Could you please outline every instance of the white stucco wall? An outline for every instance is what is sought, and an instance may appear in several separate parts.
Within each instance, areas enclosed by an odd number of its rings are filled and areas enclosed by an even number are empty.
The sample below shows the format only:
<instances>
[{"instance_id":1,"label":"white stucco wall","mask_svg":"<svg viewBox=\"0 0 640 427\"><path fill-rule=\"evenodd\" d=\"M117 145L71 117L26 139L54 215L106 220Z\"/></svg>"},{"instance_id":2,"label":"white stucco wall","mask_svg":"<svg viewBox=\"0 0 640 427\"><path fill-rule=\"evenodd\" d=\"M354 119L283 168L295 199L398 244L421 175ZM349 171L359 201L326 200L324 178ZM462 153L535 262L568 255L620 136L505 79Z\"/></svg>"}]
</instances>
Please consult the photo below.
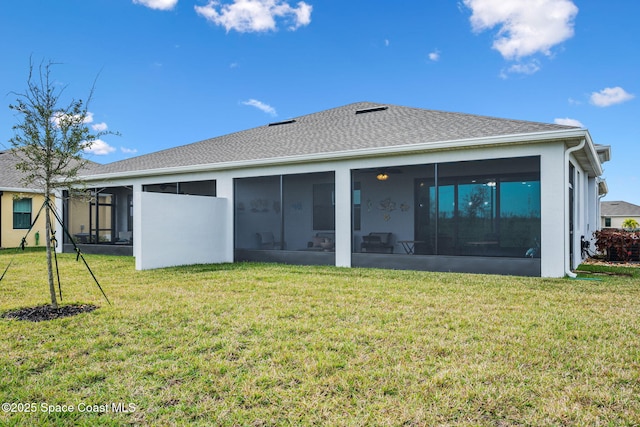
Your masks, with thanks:
<instances>
[{"instance_id":1,"label":"white stucco wall","mask_svg":"<svg viewBox=\"0 0 640 427\"><path fill-rule=\"evenodd\" d=\"M569 264L567 229L568 210L566 196L566 180L565 147L562 142L554 143L534 143L506 145L392 155L385 157L356 157L349 159L304 162L276 165L245 165L241 168L143 177L120 182L134 187L134 254L137 268L145 268L201 262L233 262L234 247L241 247L234 240L234 182L236 178L330 172L335 173L336 233L336 266L351 266L352 243L359 240L356 232L352 240L351 221L351 170L361 169L528 156L540 156L541 200L541 273L542 277L563 277ZM398 203L407 202L412 208L405 212L396 212L388 218L365 214L368 188L362 187L362 233L381 231L393 221L406 223L407 234L403 234L404 227L395 224L394 230L399 230L397 239L412 239L413 209L412 177L407 174L392 177L397 181L406 181L405 192L389 194ZM575 247L578 258L580 253L579 238L596 229L598 216L591 211L597 207L597 185L579 167L580 175L578 184ZM217 198L146 193L141 192L142 185L160 181L216 179ZM297 248L310 238L308 231L298 241L286 242ZM377 191L373 202L377 203L383 195ZM294 224L289 225L308 228L308 224ZM287 235L297 235L290 229ZM301 188L306 184L299 181ZM108 184L118 185L115 181Z\"/></svg>"},{"instance_id":2,"label":"white stucco wall","mask_svg":"<svg viewBox=\"0 0 640 427\"><path fill-rule=\"evenodd\" d=\"M227 247L230 243L225 232L231 225L227 213L227 199L211 197L140 192L135 198L138 221L136 221L138 227L134 241L136 260L136 269L141 270L189 264L229 262Z\"/></svg>"},{"instance_id":3,"label":"white stucco wall","mask_svg":"<svg viewBox=\"0 0 640 427\"><path fill-rule=\"evenodd\" d=\"M565 273L565 220L566 216L565 203L565 177L563 164L564 160L564 147L560 144L553 146L541 147L541 252L541 276L546 277L562 277Z\"/></svg>"},{"instance_id":4,"label":"white stucco wall","mask_svg":"<svg viewBox=\"0 0 640 427\"><path fill-rule=\"evenodd\" d=\"M630 215L628 216L603 216L601 219L601 228L616 228L621 229L623 228L622 223L627 219L634 219L640 223L640 217ZM610 218L611 220L611 225L609 226L605 226L605 218Z\"/></svg>"}]
</instances>

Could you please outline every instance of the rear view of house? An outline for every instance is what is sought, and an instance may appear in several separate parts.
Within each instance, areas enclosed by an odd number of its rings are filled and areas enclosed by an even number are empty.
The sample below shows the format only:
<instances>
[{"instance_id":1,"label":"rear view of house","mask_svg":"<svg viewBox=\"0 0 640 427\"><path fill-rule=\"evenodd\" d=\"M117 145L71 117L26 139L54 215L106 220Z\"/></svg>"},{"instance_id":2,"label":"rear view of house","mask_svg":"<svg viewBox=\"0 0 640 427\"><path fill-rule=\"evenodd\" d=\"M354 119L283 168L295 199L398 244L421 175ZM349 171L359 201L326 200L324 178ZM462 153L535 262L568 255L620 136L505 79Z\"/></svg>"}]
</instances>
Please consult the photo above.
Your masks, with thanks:
<instances>
[{"instance_id":1,"label":"rear view of house","mask_svg":"<svg viewBox=\"0 0 640 427\"><path fill-rule=\"evenodd\" d=\"M93 195L90 203L64 202L65 221L72 234L90 250L129 248L139 270L180 264L230 262L246 260L306 264L507 274L553 277L565 276L581 261L580 237L590 238L599 225L599 198L608 190L602 178L602 163L610 158L610 147L595 145L586 129L566 126L361 102L104 165L86 176Z\"/></svg>"},{"instance_id":2,"label":"rear view of house","mask_svg":"<svg viewBox=\"0 0 640 427\"><path fill-rule=\"evenodd\" d=\"M623 228L623 222L627 219L632 219L640 223L640 206L624 201L601 201L601 228Z\"/></svg>"}]
</instances>

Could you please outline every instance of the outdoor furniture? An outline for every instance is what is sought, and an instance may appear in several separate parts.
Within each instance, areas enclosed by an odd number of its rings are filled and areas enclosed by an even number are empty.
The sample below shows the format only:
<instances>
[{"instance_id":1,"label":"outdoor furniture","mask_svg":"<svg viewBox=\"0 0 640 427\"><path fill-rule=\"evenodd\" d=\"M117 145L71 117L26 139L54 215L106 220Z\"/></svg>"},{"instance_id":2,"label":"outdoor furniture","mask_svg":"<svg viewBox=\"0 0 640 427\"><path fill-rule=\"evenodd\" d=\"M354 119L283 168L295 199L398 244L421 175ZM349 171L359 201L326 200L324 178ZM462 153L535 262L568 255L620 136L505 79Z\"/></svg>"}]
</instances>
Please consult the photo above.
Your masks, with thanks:
<instances>
[{"instance_id":1,"label":"outdoor furniture","mask_svg":"<svg viewBox=\"0 0 640 427\"><path fill-rule=\"evenodd\" d=\"M407 254L411 254L411 255L415 254L415 245L425 243L424 241L412 240L402 240L397 242L400 243Z\"/></svg>"},{"instance_id":2,"label":"outdoor furniture","mask_svg":"<svg viewBox=\"0 0 640 427\"><path fill-rule=\"evenodd\" d=\"M369 253L393 253L394 247L392 243L392 233L388 232L372 232L367 235L362 236L363 241L361 245L361 251Z\"/></svg>"},{"instance_id":3,"label":"outdoor furniture","mask_svg":"<svg viewBox=\"0 0 640 427\"><path fill-rule=\"evenodd\" d=\"M258 241L258 249L268 250L281 249L282 247L281 242L275 240L273 232L260 232L256 233Z\"/></svg>"},{"instance_id":4,"label":"outdoor furniture","mask_svg":"<svg viewBox=\"0 0 640 427\"><path fill-rule=\"evenodd\" d=\"M74 233L74 237L77 243L83 244L90 243L91 239L91 237L89 233L85 233L84 232L75 234Z\"/></svg>"},{"instance_id":5,"label":"outdoor furniture","mask_svg":"<svg viewBox=\"0 0 640 427\"><path fill-rule=\"evenodd\" d=\"M122 245L128 245L132 244L132 232L130 231L126 231L124 232L119 232L118 234L118 238L115 243L115 244Z\"/></svg>"},{"instance_id":6,"label":"outdoor furniture","mask_svg":"<svg viewBox=\"0 0 640 427\"><path fill-rule=\"evenodd\" d=\"M335 233L331 232L319 232L314 236L312 237L312 241L308 242L306 250L313 251L331 251L335 250Z\"/></svg>"}]
</instances>

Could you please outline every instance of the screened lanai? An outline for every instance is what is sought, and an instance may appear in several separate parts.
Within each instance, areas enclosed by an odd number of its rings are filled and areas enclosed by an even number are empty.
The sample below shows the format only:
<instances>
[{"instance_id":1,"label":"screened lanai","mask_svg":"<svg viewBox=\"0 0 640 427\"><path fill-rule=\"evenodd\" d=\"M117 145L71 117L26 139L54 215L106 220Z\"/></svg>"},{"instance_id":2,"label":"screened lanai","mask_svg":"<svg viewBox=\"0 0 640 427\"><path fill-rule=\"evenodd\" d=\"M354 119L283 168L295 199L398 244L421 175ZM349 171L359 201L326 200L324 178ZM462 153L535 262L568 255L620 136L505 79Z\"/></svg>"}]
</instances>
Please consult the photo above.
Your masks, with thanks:
<instances>
[{"instance_id":1,"label":"screened lanai","mask_svg":"<svg viewBox=\"0 0 640 427\"><path fill-rule=\"evenodd\" d=\"M516 259L535 275L540 270L540 157L515 158L355 169L351 170L351 235L352 265L432 269L435 261L441 265L477 262L471 258L482 259L486 262L500 264L506 259ZM237 259L313 264L335 264L335 181L333 172L324 172L235 179L235 251Z\"/></svg>"},{"instance_id":2,"label":"screened lanai","mask_svg":"<svg viewBox=\"0 0 640 427\"><path fill-rule=\"evenodd\" d=\"M311 264L335 265L335 181L333 172L281 175L235 179L234 185L235 243L236 260L253 260Z\"/></svg>"},{"instance_id":3,"label":"screened lanai","mask_svg":"<svg viewBox=\"0 0 640 427\"><path fill-rule=\"evenodd\" d=\"M539 257L538 245L540 237L540 177L538 157L515 158L405 166L388 168L353 170L354 187L360 192L354 200L354 222L353 232L356 243L360 239L361 246L354 245L354 252L362 251L362 244L370 233L392 233L393 254L409 253L428 255L457 255L523 257L531 247L530 256Z\"/></svg>"}]
</instances>

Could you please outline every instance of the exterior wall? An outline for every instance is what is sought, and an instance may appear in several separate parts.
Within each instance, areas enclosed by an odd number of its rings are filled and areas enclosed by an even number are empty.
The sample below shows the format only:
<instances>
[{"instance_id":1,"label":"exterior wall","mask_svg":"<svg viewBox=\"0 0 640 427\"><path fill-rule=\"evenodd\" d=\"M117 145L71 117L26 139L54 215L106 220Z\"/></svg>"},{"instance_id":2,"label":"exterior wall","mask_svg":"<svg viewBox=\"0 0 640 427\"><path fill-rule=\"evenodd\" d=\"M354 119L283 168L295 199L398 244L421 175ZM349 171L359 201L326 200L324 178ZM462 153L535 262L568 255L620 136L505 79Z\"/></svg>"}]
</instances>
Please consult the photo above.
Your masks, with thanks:
<instances>
[{"instance_id":1,"label":"exterior wall","mask_svg":"<svg viewBox=\"0 0 640 427\"><path fill-rule=\"evenodd\" d=\"M600 204L597 181L595 177L589 177L587 181L587 196L588 200L587 202L588 214L587 231L586 229L585 240L594 241L593 233L601 228L600 225Z\"/></svg>"},{"instance_id":2,"label":"exterior wall","mask_svg":"<svg viewBox=\"0 0 640 427\"><path fill-rule=\"evenodd\" d=\"M336 266L343 267L351 267L352 258L351 255L352 251L351 224L352 220L351 211L352 207L351 196L351 172L347 165L343 164L336 168L335 180L336 186L336 207L335 211L336 229L336 245L335 250L336 262Z\"/></svg>"},{"instance_id":3,"label":"exterior wall","mask_svg":"<svg viewBox=\"0 0 640 427\"><path fill-rule=\"evenodd\" d=\"M378 158L359 159L331 162L250 169L235 172L236 177L280 175L327 171L335 171L336 195L336 265L347 267L352 265L352 249L357 236L352 241L351 222L351 170L380 167L394 167L411 165L529 156L541 156L541 225L542 229L541 244L541 275L549 277L562 277L565 273L565 236L564 186L557 184L565 181L563 163L564 143L553 144L533 144L518 146L468 149L457 151L449 151ZM395 216L391 219L404 222L407 235L399 233L396 239L411 239L410 230L413 223L413 209ZM365 218L363 214L362 233L384 228L385 223L377 217ZM406 194L388 193L398 200L405 200L413 206L413 193ZM412 177L398 175L393 177L394 180L412 180ZM366 196L364 188L362 192L363 213L365 211ZM405 188L413 188L410 182ZM377 199L384 194L378 194Z\"/></svg>"},{"instance_id":4,"label":"exterior wall","mask_svg":"<svg viewBox=\"0 0 640 427\"><path fill-rule=\"evenodd\" d=\"M197 229L217 228L217 247L203 245L198 249L188 244L185 250L191 253L213 251L218 262L232 262L234 258L234 179L243 178L323 172L333 172L335 177L335 207L336 233L335 262L337 266L350 267L352 263L354 245L351 227L351 171L355 169L375 168L516 157L540 156L541 236L540 275L544 277L563 277L571 264L569 258L567 179L568 167L565 156L565 146L563 142L551 143L547 142L538 144L531 143L481 147L377 157L363 157L341 160L248 167L230 170L213 170L206 172L171 174L115 180L108 182L91 184L97 186L134 185L134 255L136 259L136 268L154 268L149 266L177 265L185 262L159 254L174 245L181 245L185 242L201 241L202 237L187 228L183 229L178 220L181 216L173 211L176 204L167 199L148 198L142 191L142 185L165 182L173 180L216 180L217 195L220 200L212 203L211 208L217 213L204 215L201 209L199 215L189 219L190 225L198 224ZM576 185L576 231L574 235L575 263L580 261L580 236L585 235L596 227L593 210L597 204L597 185L579 168L575 168L580 175ZM158 230L171 228L171 235L179 235L183 238L169 244L157 236ZM161 211L164 224L155 224L151 229L145 224ZM394 199L406 199L413 205L413 194L394 194ZM143 262L148 250L155 254L153 263ZM413 209L401 220L413 224ZM376 228L385 224L369 223L366 228ZM400 233L398 239L411 238ZM363 212L366 197L363 195ZM148 246L149 241L156 242Z\"/></svg>"},{"instance_id":5,"label":"exterior wall","mask_svg":"<svg viewBox=\"0 0 640 427\"><path fill-rule=\"evenodd\" d=\"M180 265L224 262L226 258L226 246L230 243L224 240L223 231L229 227L226 211L227 200L211 197L156 193L141 193L139 199L140 231L141 239L135 244L141 246L136 259L136 268L140 270Z\"/></svg>"},{"instance_id":6,"label":"exterior wall","mask_svg":"<svg viewBox=\"0 0 640 427\"><path fill-rule=\"evenodd\" d=\"M564 160L564 144L559 144L542 150L541 164L541 277L561 277L565 275L565 257L568 257L568 247L565 246L566 220L565 194L566 184Z\"/></svg>"},{"instance_id":7,"label":"exterior wall","mask_svg":"<svg viewBox=\"0 0 640 427\"><path fill-rule=\"evenodd\" d=\"M587 173L576 164L574 163L576 174L575 181L577 185L575 189L576 193L576 224L574 236L574 257L572 261L572 267L577 267L584 259L581 247L581 242L582 238L590 243L590 252L594 252L595 248L592 243L595 241L594 232L600 229L600 220L599 215L600 205L597 182L595 177L589 177Z\"/></svg>"},{"instance_id":8,"label":"exterior wall","mask_svg":"<svg viewBox=\"0 0 640 427\"><path fill-rule=\"evenodd\" d=\"M600 220L600 227L603 228L618 228L620 229L624 227L622 227L622 223L627 219L632 218L630 219L635 219L639 224L640 222L640 217L636 216L603 216ZM610 218L611 220L611 225L606 227L605 223L605 218Z\"/></svg>"},{"instance_id":9,"label":"exterior wall","mask_svg":"<svg viewBox=\"0 0 640 427\"><path fill-rule=\"evenodd\" d=\"M0 225L1 229L0 234L1 239L0 244L0 248L11 248L20 246L23 238L27 233L28 229L13 229L13 201L15 197L22 198L32 198L32 221L34 220L44 202L44 197L38 194L23 192L16 192L4 191L0 197ZM45 216L43 212L29 234L26 241L28 246L36 246L36 233L38 232L40 237L39 242L39 246L45 246Z\"/></svg>"}]
</instances>

